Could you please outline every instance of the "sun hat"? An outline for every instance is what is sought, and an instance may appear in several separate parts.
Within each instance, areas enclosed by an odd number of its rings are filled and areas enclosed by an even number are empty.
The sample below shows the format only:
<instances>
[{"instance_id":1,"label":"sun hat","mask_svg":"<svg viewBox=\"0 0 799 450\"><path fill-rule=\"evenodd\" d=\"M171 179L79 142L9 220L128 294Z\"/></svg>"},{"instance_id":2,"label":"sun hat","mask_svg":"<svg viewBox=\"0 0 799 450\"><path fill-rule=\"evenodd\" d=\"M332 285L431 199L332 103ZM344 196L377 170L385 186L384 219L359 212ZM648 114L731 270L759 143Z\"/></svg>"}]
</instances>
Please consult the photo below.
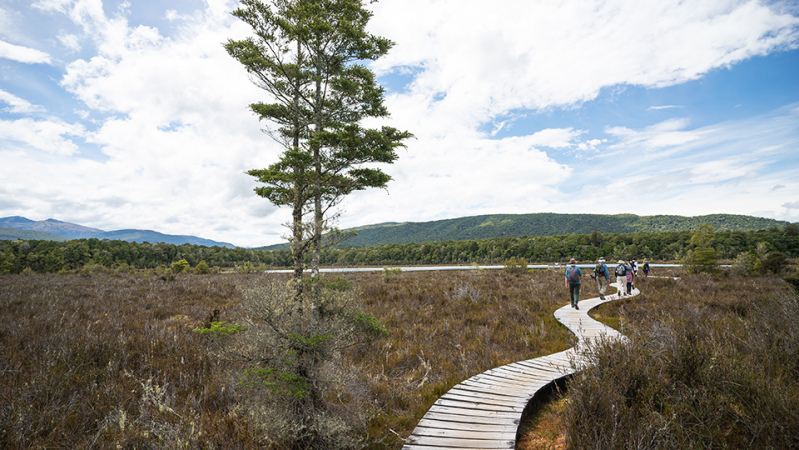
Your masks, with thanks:
<instances>
[{"instance_id":1,"label":"sun hat","mask_svg":"<svg viewBox=\"0 0 799 450\"><path fill-rule=\"evenodd\" d=\"M619 264L624 264L624 261L623 260L619 260L618 263Z\"/></svg>"},{"instance_id":2,"label":"sun hat","mask_svg":"<svg viewBox=\"0 0 799 450\"><path fill-rule=\"evenodd\" d=\"M605 262L605 259L601 257L598 260L598 262L603 263Z\"/></svg>"},{"instance_id":3,"label":"sun hat","mask_svg":"<svg viewBox=\"0 0 799 450\"><path fill-rule=\"evenodd\" d=\"M573 258L572 258L569 263L572 264L576 263L576 260Z\"/></svg>"}]
</instances>

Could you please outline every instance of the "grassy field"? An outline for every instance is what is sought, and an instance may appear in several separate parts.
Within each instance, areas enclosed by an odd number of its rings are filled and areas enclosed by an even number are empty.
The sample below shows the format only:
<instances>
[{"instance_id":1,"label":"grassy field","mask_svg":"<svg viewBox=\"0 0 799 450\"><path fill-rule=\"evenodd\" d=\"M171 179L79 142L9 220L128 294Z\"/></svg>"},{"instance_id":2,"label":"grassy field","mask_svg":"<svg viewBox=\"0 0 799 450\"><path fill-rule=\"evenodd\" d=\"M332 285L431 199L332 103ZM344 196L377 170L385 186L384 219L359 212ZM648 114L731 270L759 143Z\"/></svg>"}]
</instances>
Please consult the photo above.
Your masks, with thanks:
<instances>
[{"instance_id":1,"label":"grassy field","mask_svg":"<svg viewBox=\"0 0 799 450\"><path fill-rule=\"evenodd\" d=\"M178 448L260 448L266 441L248 406L249 389L238 384L245 367L240 361L219 358L213 348L219 343L193 331L214 319L233 324L241 322L241 287L278 275L178 275L171 281L143 274L96 273L91 275L0 275L0 305L4 319L0 326L0 448ZM352 348L342 355L364 396L327 399L370 412L362 431L370 448L397 448L437 397L462 380L490 368L563 350L574 345L574 337L553 319L553 311L568 302L561 272L545 271L516 275L499 271L364 273L344 275L360 293L363 309L380 320L389 333L377 341ZM796 431L787 420L797 421L797 354L787 339L796 327L784 320L797 298L779 278L698 277L683 277L679 282L652 280L642 283L642 296L598 308L597 315L608 318L635 342L646 342L647 333L668 337L667 326L691 322L717 324L710 329L741 332L734 335L695 335L710 342L699 347L709 362L722 343L744 339L747 316L768 325L772 337L751 343L774 356L760 360L775 387L788 394L780 423L789 432ZM582 440L575 430L589 430L573 408L587 395L593 371L570 382L567 396L525 424L521 448L553 448ZM731 402L730 411L776 408ZM752 372L759 364L734 353L735 360ZM780 305L782 314L763 318L770 301ZM755 435L733 428L738 443ZM597 296L590 283L585 283L583 298ZM685 409L675 400L669 412ZM622 357L615 357L614 366L622 367ZM662 338L663 345L679 342ZM597 358L612 358L598 351Z\"/></svg>"}]
</instances>

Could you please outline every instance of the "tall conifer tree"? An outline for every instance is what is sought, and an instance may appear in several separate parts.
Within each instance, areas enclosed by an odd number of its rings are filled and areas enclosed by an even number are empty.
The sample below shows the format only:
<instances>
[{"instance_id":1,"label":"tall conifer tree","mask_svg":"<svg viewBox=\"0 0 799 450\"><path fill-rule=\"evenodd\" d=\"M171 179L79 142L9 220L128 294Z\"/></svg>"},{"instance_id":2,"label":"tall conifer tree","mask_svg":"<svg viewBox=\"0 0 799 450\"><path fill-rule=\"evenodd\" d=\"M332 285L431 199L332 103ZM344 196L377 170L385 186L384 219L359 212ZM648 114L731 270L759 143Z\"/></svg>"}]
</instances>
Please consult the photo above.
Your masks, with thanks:
<instances>
[{"instance_id":1,"label":"tall conifer tree","mask_svg":"<svg viewBox=\"0 0 799 450\"><path fill-rule=\"evenodd\" d=\"M253 169L248 172L266 186L257 187L256 192L276 205L292 207L291 241L297 292L301 293L304 259L308 250L312 251L311 265L313 276L318 276L323 234L330 229L331 209L350 193L372 187L385 187L391 178L373 163L391 163L397 159L396 151L411 134L391 127L367 128L363 126L364 119L385 117L389 114L383 103L384 90L376 83L374 75L362 62L377 59L386 54L392 45L389 40L367 33L366 26L372 14L364 6L364 0L241 0L241 7L232 13L251 26L255 36L241 41L228 41L226 50L245 66L254 82L270 95L269 101L250 104L251 109L268 125L265 131L285 148L279 160L265 169Z\"/></svg>"}]
</instances>

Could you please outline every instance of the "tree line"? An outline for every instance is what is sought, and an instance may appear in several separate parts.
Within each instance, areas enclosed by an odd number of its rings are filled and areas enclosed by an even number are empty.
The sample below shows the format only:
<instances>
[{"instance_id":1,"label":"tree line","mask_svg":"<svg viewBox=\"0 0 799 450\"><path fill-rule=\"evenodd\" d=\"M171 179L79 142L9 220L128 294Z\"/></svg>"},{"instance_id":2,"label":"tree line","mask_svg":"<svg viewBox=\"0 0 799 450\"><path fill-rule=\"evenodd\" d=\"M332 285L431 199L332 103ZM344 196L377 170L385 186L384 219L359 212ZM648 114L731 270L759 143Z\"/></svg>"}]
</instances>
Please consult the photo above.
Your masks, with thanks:
<instances>
[{"instance_id":1,"label":"tree line","mask_svg":"<svg viewBox=\"0 0 799 450\"><path fill-rule=\"evenodd\" d=\"M375 247L323 250L320 263L326 266L402 265L437 264L501 264L512 258L522 258L532 263L567 262L571 257L587 262L602 257L609 259L646 258L657 261L680 261L700 244L692 241L692 231L681 232L608 234L596 232L580 235L510 237L464 241L384 245ZM63 242L28 240L0 241L0 274L20 273L27 268L35 272L78 271L87 266L101 266L107 268L157 269L184 260L193 268L203 261L209 266L218 268L249 267L288 268L294 265L291 250L256 250L241 248L211 247L187 244L139 243L91 238ZM799 257L799 226L792 224L785 227L756 231L723 231L713 233L701 246L714 249L719 260L731 260L742 254L760 251L780 252L792 258Z\"/></svg>"},{"instance_id":2,"label":"tree line","mask_svg":"<svg viewBox=\"0 0 799 450\"><path fill-rule=\"evenodd\" d=\"M474 240L511 236L545 236L575 234L589 234L595 231L602 233L628 233L649 232L654 233L693 230L704 224L711 225L716 231L751 231L775 227L783 228L788 222L749 216L726 214L717 214L689 217L671 215L639 216L631 214L608 215L600 214L575 214L534 213L530 214L503 214L475 216L426 222L377 224L355 229L358 235L342 244L352 247L372 247L389 243L401 243ZM277 249L283 247L271 246L266 249Z\"/></svg>"}]
</instances>

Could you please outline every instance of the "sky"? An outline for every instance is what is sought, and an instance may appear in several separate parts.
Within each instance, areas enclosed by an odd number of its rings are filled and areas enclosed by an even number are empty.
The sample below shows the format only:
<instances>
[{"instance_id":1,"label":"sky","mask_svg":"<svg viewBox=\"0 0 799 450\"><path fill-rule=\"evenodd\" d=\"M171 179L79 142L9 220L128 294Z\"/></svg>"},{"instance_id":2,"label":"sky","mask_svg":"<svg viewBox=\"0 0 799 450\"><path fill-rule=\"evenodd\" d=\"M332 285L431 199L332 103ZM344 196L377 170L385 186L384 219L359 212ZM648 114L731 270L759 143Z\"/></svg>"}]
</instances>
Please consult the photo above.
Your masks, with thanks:
<instances>
[{"instance_id":1,"label":"sky","mask_svg":"<svg viewBox=\"0 0 799 450\"><path fill-rule=\"evenodd\" d=\"M697 216L716 213L740 214L799 222L799 2L790 1L676 0L383 0L373 5L369 31L396 43L387 56L369 64L386 90L385 103L392 115L384 123L415 134L394 164L382 167L393 179L386 188L356 192L340 203L340 229L385 222L419 222L486 214L577 213ZM250 248L283 242L291 212L255 195L256 181L245 172L276 162L282 149L266 135L247 105L269 99L222 46L228 40L250 37L251 29L230 14L238 0L0 0L0 217L23 216L36 221L51 218L106 230L133 228L202 237Z\"/></svg>"}]
</instances>

